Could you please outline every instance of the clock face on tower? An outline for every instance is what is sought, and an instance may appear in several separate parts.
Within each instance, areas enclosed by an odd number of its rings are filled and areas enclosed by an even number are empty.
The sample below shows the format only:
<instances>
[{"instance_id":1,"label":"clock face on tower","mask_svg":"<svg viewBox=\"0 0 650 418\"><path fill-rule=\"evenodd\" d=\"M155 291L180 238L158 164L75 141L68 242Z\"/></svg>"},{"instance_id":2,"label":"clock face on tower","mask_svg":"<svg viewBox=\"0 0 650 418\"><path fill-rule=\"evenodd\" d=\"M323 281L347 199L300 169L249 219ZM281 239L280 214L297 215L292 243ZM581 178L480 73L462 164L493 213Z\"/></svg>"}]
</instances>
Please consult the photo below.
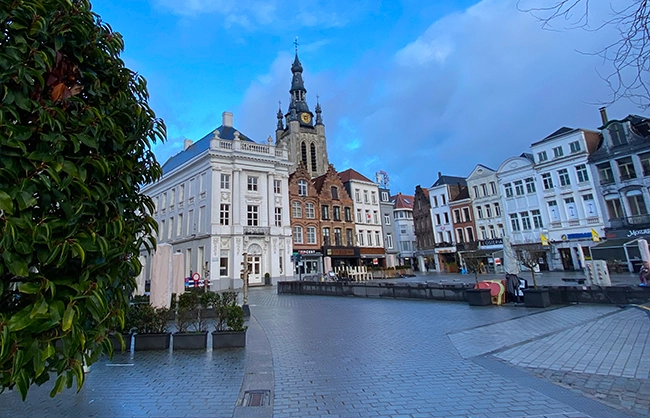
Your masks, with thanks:
<instances>
[{"instance_id":1,"label":"clock face on tower","mask_svg":"<svg viewBox=\"0 0 650 418\"><path fill-rule=\"evenodd\" d=\"M308 113L302 113L301 115L301 119L303 123L310 123L311 119L311 115Z\"/></svg>"}]
</instances>

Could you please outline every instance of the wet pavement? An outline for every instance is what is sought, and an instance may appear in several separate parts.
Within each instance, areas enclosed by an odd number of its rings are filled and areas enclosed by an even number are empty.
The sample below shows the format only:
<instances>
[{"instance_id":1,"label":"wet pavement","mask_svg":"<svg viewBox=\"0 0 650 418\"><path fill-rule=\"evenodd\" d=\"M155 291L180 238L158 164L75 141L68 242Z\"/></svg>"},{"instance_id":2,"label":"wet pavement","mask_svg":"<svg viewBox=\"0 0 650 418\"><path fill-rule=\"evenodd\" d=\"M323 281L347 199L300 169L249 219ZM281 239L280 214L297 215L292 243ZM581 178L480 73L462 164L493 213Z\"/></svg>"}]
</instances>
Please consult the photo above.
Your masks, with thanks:
<instances>
[{"instance_id":1,"label":"wet pavement","mask_svg":"<svg viewBox=\"0 0 650 418\"><path fill-rule=\"evenodd\" d=\"M620 308L608 305L575 305L537 309L511 305L476 307L456 302L280 295L271 287L250 289L249 301L252 314L246 348L198 352L140 352L119 354L94 364L79 395L72 388L53 399L47 397L53 381L31 389L25 404L14 391L0 394L0 417L64 416L125 417L230 417L264 416L285 417L327 416L352 417L637 417L649 415L650 378L650 319L644 307ZM240 406L244 392L259 393L269 390L268 407ZM429 275L399 280L440 281L474 277L458 275ZM563 283L556 273L542 275L540 280ZM636 286L636 275L616 278Z\"/></svg>"}]
</instances>

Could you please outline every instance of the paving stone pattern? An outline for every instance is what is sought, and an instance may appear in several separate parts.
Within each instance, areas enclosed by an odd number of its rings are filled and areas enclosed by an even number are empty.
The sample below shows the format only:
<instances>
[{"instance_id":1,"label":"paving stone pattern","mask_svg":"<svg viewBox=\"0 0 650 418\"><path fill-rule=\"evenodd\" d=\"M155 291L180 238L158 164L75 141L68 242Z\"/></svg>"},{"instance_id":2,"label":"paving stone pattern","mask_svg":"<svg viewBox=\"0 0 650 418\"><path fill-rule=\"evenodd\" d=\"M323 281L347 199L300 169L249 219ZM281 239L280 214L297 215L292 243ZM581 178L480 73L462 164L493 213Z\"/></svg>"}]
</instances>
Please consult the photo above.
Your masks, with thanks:
<instances>
[{"instance_id":1,"label":"paving stone pattern","mask_svg":"<svg viewBox=\"0 0 650 418\"><path fill-rule=\"evenodd\" d=\"M499 323L531 314L523 307L472 307L459 303L283 295L254 291L250 294L251 310L268 336L273 351L275 382L274 417L334 416L355 417L387 416L396 417L529 417L533 416L584 417L591 416L568 405L463 358L446 335L457 331ZM580 306L591 311L585 318L593 318L609 312L598 307ZM481 342L476 341L476 353L484 352Z\"/></svg>"},{"instance_id":2,"label":"paving stone pattern","mask_svg":"<svg viewBox=\"0 0 650 418\"><path fill-rule=\"evenodd\" d=\"M16 392L0 393L0 417L232 417L268 417L297 417L322 416L355 417L568 417L573 418L647 416L650 391L647 344L649 321L645 311L634 309L621 310L611 306L579 305L541 310L509 305L472 308L464 303L449 302L282 295L270 288L251 289L249 300L253 319L248 348L198 352L141 352L117 354L112 361L104 359L93 366L79 395L72 389L50 400L48 393L54 382L32 388L24 404ZM262 408L235 406L244 389L257 389L264 382L272 392L272 405Z\"/></svg>"},{"instance_id":3,"label":"paving stone pattern","mask_svg":"<svg viewBox=\"0 0 650 418\"><path fill-rule=\"evenodd\" d=\"M13 391L0 394L0 417L45 417L49 418L70 417L231 417L243 378L244 351L233 349L201 352L154 352L116 353L111 361L104 359L91 366L91 372L86 374L86 382L78 395L74 386L53 398L48 397L54 381L48 382L42 386L30 388L26 401L22 402L17 392Z\"/></svg>"},{"instance_id":4,"label":"paving stone pattern","mask_svg":"<svg viewBox=\"0 0 650 418\"><path fill-rule=\"evenodd\" d=\"M534 314L467 330L449 333L449 337L464 359L488 353L563 330L568 327L574 327L579 324L596 319L604 315L618 312L621 309L608 305L602 305L591 306L587 309L581 305L572 305L574 306L561 307L539 311L540 310L530 309ZM528 353L529 348L522 348L521 352ZM553 343L549 349L558 348ZM555 343L563 338L554 339Z\"/></svg>"}]
</instances>

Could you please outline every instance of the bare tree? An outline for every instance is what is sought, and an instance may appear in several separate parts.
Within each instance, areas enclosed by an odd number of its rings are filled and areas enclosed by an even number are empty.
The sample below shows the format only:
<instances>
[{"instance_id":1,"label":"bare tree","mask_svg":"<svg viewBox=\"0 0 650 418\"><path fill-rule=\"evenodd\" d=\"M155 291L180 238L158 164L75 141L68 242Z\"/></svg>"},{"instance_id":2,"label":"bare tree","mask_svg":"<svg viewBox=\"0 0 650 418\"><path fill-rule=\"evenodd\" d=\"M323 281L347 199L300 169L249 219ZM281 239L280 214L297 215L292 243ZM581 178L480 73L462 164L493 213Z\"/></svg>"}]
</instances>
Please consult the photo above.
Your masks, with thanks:
<instances>
[{"instance_id":1,"label":"bare tree","mask_svg":"<svg viewBox=\"0 0 650 418\"><path fill-rule=\"evenodd\" d=\"M558 25L563 25L562 29L580 29L590 31L597 31L605 27L613 27L619 34L599 50L582 53L598 56L613 66L609 74L599 74L613 92L611 100L604 102L610 104L622 98L627 98L644 110L650 109L650 80L648 80L648 71L650 67L650 32L648 25L650 18L650 3L646 0L628 0L627 4L618 8L609 4L609 13L605 19L595 19L594 10L606 3L602 0L545 0L546 6L526 7L527 0L518 0L518 9L530 14L540 21L543 29L554 29Z\"/></svg>"},{"instance_id":2,"label":"bare tree","mask_svg":"<svg viewBox=\"0 0 650 418\"><path fill-rule=\"evenodd\" d=\"M479 284L478 275L480 268L481 260L476 243L465 243L464 247L466 251L462 252L462 259L466 267L467 271L474 273L476 285L477 289Z\"/></svg>"},{"instance_id":3,"label":"bare tree","mask_svg":"<svg viewBox=\"0 0 650 418\"><path fill-rule=\"evenodd\" d=\"M543 246L539 243L527 243L514 246L514 247L517 260L525 267L530 269L534 288L537 289L537 286L535 274L535 269L539 264L539 260L544 257L546 252Z\"/></svg>"}]
</instances>

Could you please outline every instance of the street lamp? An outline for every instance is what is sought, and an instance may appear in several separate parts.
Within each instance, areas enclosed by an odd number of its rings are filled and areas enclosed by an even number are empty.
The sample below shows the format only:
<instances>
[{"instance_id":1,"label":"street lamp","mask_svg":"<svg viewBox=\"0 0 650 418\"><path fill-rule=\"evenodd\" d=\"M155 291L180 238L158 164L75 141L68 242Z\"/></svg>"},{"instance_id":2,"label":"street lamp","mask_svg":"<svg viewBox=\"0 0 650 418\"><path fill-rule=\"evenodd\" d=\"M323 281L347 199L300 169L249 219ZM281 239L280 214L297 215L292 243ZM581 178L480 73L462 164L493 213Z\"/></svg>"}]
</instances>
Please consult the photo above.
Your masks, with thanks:
<instances>
[{"instance_id":1,"label":"street lamp","mask_svg":"<svg viewBox=\"0 0 650 418\"><path fill-rule=\"evenodd\" d=\"M250 310L248 304L248 280L249 274L252 266L253 265L249 264L248 257L246 251L241 255L243 256L242 267L240 277L243 281L243 304L242 308L245 316L250 316Z\"/></svg>"}]
</instances>

